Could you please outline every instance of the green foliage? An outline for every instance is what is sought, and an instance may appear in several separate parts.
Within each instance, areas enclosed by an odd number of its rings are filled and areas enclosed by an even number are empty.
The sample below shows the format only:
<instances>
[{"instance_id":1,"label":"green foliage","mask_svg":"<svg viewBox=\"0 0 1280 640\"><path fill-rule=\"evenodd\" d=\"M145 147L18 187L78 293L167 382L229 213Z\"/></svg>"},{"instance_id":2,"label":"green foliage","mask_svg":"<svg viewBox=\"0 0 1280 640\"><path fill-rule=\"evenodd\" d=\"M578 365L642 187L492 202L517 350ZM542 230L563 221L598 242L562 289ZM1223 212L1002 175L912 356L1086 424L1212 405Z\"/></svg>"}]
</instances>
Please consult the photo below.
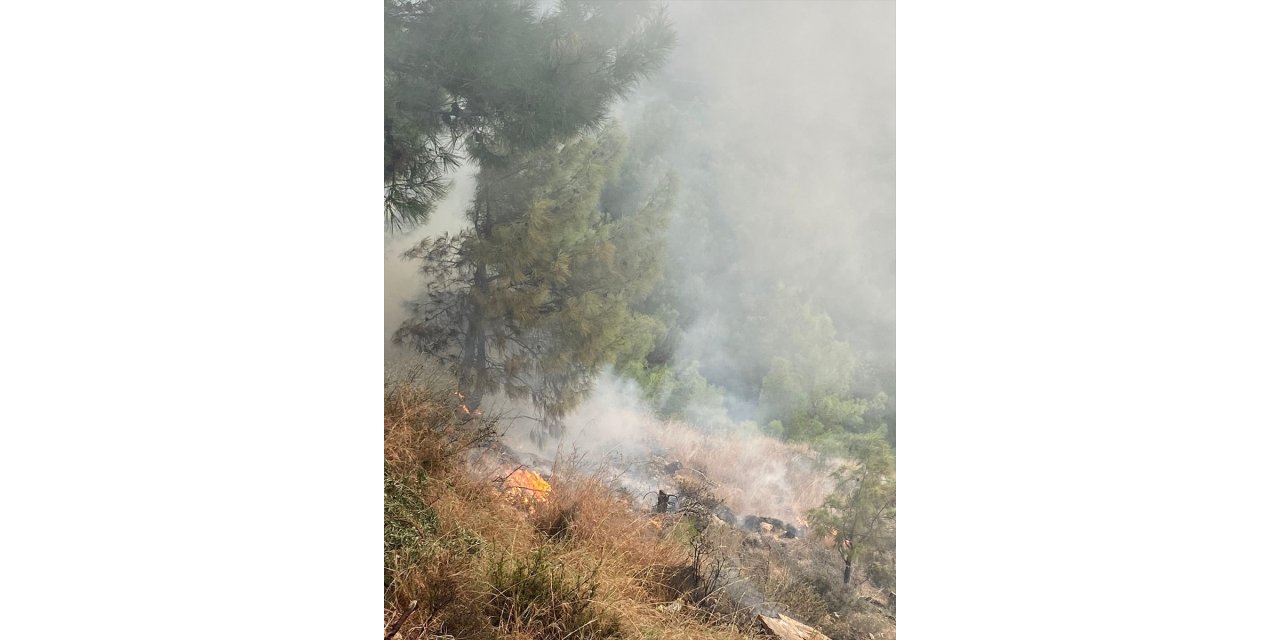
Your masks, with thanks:
<instances>
[{"instance_id":1,"label":"green foliage","mask_svg":"<svg viewBox=\"0 0 1280 640\"><path fill-rule=\"evenodd\" d=\"M791 421L796 417L801 416L810 405L810 399L806 384L789 359L780 356L774 358L771 369L762 382L760 396L760 416L762 420L775 421L784 420Z\"/></svg>"},{"instance_id":2,"label":"green foliage","mask_svg":"<svg viewBox=\"0 0 1280 640\"><path fill-rule=\"evenodd\" d=\"M813 308L796 290L778 289L758 302L754 313L743 318L730 346L737 352L741 352L746 369L745 375L761 381L774 373L792 379L789 383L801 386L815 397L848 394L858 373L858 364L849 344L839 339L830 316Z\"/></svg>"},{"instance_id":3,"label":"green foliage","mask_svg":"<svg viewBox=\"0 0 1280 640\"><path fill-rule=\"evenodd\" d=\"M845 453L852 444L851 436L876 430L887 425L888 395L882 392L866 394L866 373L858 364L849 345L838 339L829 317L804 304L784 304L790 297L781 293L778 299L784 303L768 305L761 316L745 323L747 334L741 343L746 350L748 341L758 344L760 354L775 353L760 383L758 417L766 425L777 423L784 438L811 442L820 450L835 454Z\"/></svg>"},{"instance_id":4,"label":"green foliage","mask_svg":"<svg viewBox=\"0 0 1280 640\"><path fill-rule=\"evenodd\" d=\"M777 420L771 420L766 426L762 428L764 434L780 439L784 438L784 427L781 421Z\"/></svg>"},{"instance_id":5,"label":"green foliage","mask_svg":"<svg viewBox=\"0 0 1280 640\"><path fill-rule=\"evenodd\" d=\"M663 329L660 321L636 312L631 305L650 293L661 274L662 222L670 205L668 186L637 203L637 210L600 211L601 192L625 155L625 139L617 129L611 128L564 145L527 154L509 169L483 168L478 177L476 198L468 213L472 227L458 236L428 239L407 254L422 261L428 291L413 306L413 317L396 333L396 340L414 345L418 350L453 366L472 409L483 396L501 391L509 397L530 399L547 426L556 433L564 414L584 398L596 373L608 364L642 361Z\"/></svg>"},{"instance_id":6,"label":"green foliage","mask_svg":"<svg viewBox=\"0 0 1280 640\"><path fill-rule=\"evenodd\" d=\"M638 382L644 397L660 418L684 420L708 427L723 425L730 422L726 407L724 390L710 383L701 375L698 362L687 362L677 370L665 365L649 366L633 361L625 367L619 367L619 372Z\"/></svg>"},{"instance_id":7,"label":"green foliage","mask_svg":"<svg viewBox=\"0 0 1280 640\"><path fill-rule=\"evenodd\" d=\"M384 539L387 552L419 546L437 531L438 523L435 512L423 502L418 493L386 472L384 476Z\"/></svg>"},{"instance_id":8,"label":"green foliage","mask_svg":"<svg viewBox=\"0 0 1280 640\"><path fill-rule=\"evenodd\" d=\"M683 546L689 546L700 534L697 519L692 516L686 516L680 520L674 525L664 534L667 539L676 541Z\"/></svg>"},{"instance_id":9,"label":"green foliage","mask_svg":"<svg viewBox=\"0 0 1280 640\"><path fill-rule=\"evenodd\" d=\"M384 471L384 588L389 588L395 578L395 572L422 565L430 555L430 546L439 527L437 515L422 499L415 488L394 477L389 471Z\"/></svg>"},{"instance_id":10,"label":"green foliage","mask_svg":"<svg viewBox=\"0 0 1280 640\"><path fill-rule=\"evenodd\" d=\"M701 374L698 368L698 363L693 362L680 369L675 375L665 401L659 411L660 416L674 418L683 418L705 423L710 422L707 418L718 417L724 413L724 395L722 390L708 382Z\"/></svg>"},{"instance_id":11,"label":"green foliage","mask_svg":"<svg viewBox=\"0 0 1280 640\"><path fill-rule=\"evenodd\" d=\"M851 452L859 464L836 471L837 486L818 508L807 514L811 527L832 537L845 565L845 583L849 582L852 568L856 566L862 569L865 576L877 581L878 586L893 588L896 547L896 482L893 450L885 439L883 430L850 437Z\"/></svg>"},{"instance_id":12,"label":"green foliage","mask_svg":"<svg viewBox=\"0 0 1280 640\"><path fill-rule=\"evenodd\" d=\"M839 445L845 434L869 432L887 424L893 442L893 370L881 349L884 326L859 314L875 302L830 285L820 267L772 268L776 265L826 262L809 256L813 251L832 246L819 237L807 243L805 234L769 235L796 226L785 222L791 213L785 208L753 206L749 201L785 192L794 185L784 176L786 167L773 167L754 154L769 146L737 141L715 121L714 99L692 83L659 80L652 85L656 93L649 103L629 110L630 137L639 150L618 184L647 181L666 171L675 171L681 178L681 199L674 208L670 223L668 264L663 282L645 302L644 313L662 318L667 330L647 359L648 373L631 367L624 372L650 391L661 376L652 372L665 366L676 372L693 360L700 360L699 375L730 397L758 404L755 416L734 405L736 417L752 417L765 426L776 420L788 437ZM822 220L826 214L805 214L804 220ZM649 392L650 398L665 399L664 394Z\"/></svg>"},{"instance_id":13,"label":"green foliage","mask_svg":"<svg viewBox=\"0 0 1280 640\"><path fill-rule=\"evenodd\" d=\"M384 216L389 228L401 228L423 222L448 188L447 174L468 157L486 166L500 166L517 157L603 124L610 105L660 66L674 46L674 33L664 13L652 2L565 0L556 12L539 15L533 2L509 0L385 0L384 133Z\"/></svg>"}]
</instances>

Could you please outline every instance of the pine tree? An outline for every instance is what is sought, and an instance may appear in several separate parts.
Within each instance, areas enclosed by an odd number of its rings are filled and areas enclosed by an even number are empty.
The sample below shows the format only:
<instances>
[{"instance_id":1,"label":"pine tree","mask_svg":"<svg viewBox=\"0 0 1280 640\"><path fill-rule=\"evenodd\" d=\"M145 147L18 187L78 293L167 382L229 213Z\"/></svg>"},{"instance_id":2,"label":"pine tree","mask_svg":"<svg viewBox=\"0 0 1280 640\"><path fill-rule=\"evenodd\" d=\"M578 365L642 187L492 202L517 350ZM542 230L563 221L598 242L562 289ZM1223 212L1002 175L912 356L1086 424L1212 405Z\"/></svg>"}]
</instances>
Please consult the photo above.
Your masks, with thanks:
<instances>
[{"instance_id":1,"label":"pine tree","mask_svg":"<svg viewBox=\"0 0 1280 640\"><path fill-rule=\"evenodd\" d=\"M448 188L448 174L468 158L486 166L506 166L521 155L603 125L610 105L663 63L674 44L674 33L663 11L651 2L562 0L556 12L539 15L533 2L508 0L385 0L384 215L388 228L407 227L424 221Z\"/></svg>"},{"instance_id":2,"label":"pine tree","mask_svg":"<svg viewBox=\"0 0 1280 640\"><path fill-rule=\"evenodd\" d=\"M893 454L881 431L857 436L854 451L858 464L836 472L837 487L822 505L808 514L809 523L814 530L831 534L844 565L844 584L849 584L855 564L864 568L865 574L879 578L882 583L892 579L896 542L896 485Z\"/></svg>"},{"instance_id":3,"label":"pine tree","mask_svg":"<svg viewBox=\"0 0 1280 640\"><path fill-rule=\"evenodd\" d=\"M527 154L501 168L482 167L477 179L477 195L468 213L470 228L459 235L425 241L408 254L422 262L428 285L425 295L413 305L413 316L397 333L395 339L454 367L467 402L473 410L484 396L500 391L511 397L531 400L546 425L557 432L564 414L584 397L596 372L620 359L648 352L658 331L654 320L632 310L631 304L649 294L661 273L662 234L673 187L668 183L630 210L603 211L599 205L605 183L615 174L626 150L622 133L611 128L560 147L551 147Z\"/></svg>"}]
</instances>

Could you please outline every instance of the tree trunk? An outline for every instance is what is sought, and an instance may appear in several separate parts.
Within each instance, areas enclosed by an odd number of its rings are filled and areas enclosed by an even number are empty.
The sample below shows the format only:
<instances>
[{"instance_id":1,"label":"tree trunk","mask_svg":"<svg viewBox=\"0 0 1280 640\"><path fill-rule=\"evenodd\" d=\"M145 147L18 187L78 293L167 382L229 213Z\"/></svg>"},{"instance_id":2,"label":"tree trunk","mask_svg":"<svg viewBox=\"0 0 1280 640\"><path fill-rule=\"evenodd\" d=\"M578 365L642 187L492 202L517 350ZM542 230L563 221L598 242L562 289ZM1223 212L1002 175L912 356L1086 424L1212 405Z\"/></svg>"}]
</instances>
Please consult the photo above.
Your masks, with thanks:
<instances>
[{"instance_id":1,"label":"tree trunk","mask_svg":"<svg viewBox=\"0 0 1280 640\"><path fill-rule=\"evenodd\" d=\"M469 412L474 413L479 407L487 386L487 363L485 327L482 309L475 298L484 296L487 288L487 282L485 265L477 263L473 282L471 295L467 302L470 307L468 311L459 378L461 390L464 396L464 403Z\"/></svg>"}]
</instances>

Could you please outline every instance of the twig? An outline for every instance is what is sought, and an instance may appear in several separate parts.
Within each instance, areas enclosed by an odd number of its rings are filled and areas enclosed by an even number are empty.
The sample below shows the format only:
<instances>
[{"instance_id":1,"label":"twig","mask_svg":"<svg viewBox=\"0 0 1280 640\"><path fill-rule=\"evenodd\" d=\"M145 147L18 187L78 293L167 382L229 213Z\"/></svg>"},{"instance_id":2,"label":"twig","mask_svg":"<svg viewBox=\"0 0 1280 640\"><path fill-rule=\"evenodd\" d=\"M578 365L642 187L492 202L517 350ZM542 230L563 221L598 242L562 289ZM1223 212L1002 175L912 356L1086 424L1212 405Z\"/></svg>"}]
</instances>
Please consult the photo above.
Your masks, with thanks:
<instances>
[{"instance_id":1,"label":"twig","mask_svg":"<svg viewBox=\"0 0 1280 640\"><path fill-rule=\"evenodd\" d=\"M398 632L401 627L418 607L418 600L413 600L408 607L391 626L388 632L385 636L384 640L391 640Z\"/></svg>"}]
</instances>

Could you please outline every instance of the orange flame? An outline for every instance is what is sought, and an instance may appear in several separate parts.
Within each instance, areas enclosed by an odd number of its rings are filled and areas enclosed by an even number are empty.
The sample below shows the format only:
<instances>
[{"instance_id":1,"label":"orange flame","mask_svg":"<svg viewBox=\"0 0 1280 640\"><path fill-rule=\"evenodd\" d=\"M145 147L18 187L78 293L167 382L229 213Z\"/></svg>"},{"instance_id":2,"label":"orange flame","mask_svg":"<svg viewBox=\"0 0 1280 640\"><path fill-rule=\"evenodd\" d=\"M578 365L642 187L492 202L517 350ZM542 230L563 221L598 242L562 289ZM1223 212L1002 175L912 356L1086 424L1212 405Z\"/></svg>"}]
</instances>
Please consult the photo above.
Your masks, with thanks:
<instances>
[{"instance_id":1,"label":"orange flame","mask_svg":"<svg viewBox=\"0 0 1280 640\"><path fill-rule=\"evenodd\" d=\"M465 395L459 391L454 391L453 395L458 399L459 403L457 409L463 417L470 419L471 418L480 418L483 414L482 410L478 408L473 411L465 404Z\"/></svg>"},{"instance_id":2,"label":"orange flame","mask_svg":"<svg viewBox=\"0 0 1280 640\"><path fill-rule=\"evenodd\" d=\"M529 469L521 468L511 473L504 482L504 493L530 507L537 503L545 503L548 499L552 487L536 472Z\"/></svg>"}]
</instances>

